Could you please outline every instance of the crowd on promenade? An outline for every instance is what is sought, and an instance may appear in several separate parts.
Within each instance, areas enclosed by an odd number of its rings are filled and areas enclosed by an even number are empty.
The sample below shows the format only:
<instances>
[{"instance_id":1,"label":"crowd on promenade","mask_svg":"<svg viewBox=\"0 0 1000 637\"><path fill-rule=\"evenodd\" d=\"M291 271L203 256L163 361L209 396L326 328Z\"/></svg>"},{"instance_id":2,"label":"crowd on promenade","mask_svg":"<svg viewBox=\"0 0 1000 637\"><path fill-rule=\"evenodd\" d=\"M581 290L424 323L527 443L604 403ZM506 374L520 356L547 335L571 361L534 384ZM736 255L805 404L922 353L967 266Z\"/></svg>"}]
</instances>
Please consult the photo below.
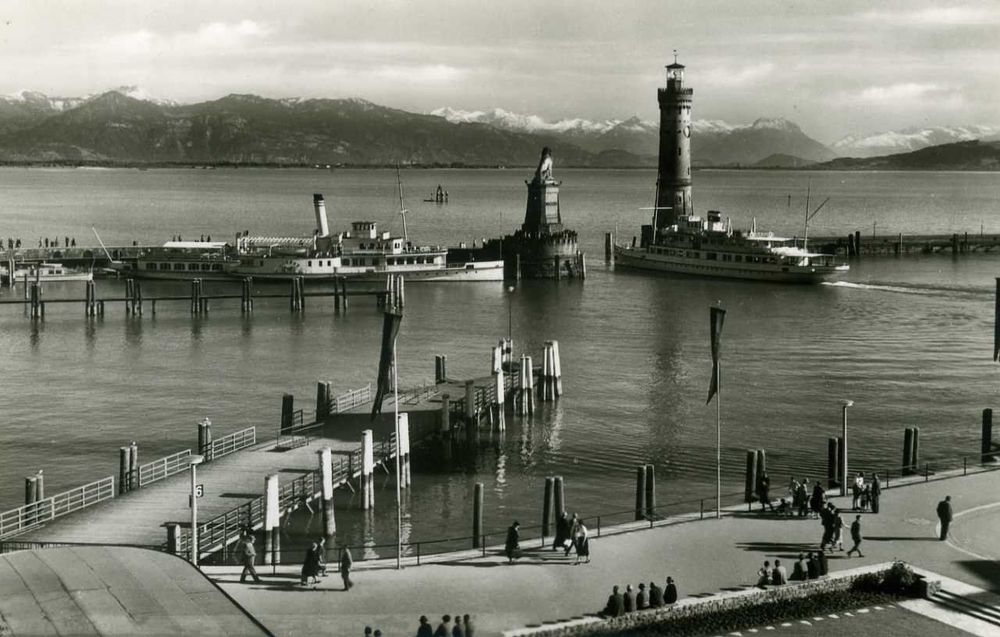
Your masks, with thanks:
<instances>
[{"instance_id":1,"label":"crowd on promenade","mask_svg":"<svg viewBox=\"0 0 1000 637\"><path fill-rule=\"evenodd\" d=\"M22 248L22 239L18 237L7 237L5 241L1 236L0 238L0 251L2 251L5 244L8 251ZM51 238L45 237L39 237L37 248L56 248L60 247L60 237L55 237ZM66 236L62 238L62 247L67 248L72 247L76 247L76 241L75 237Z\"/></svg>"},{"instance_id":2,"label":"crowd on promenade","mask_svg":"<svg viewBox=\"0 0 1000 637\"><path fill-rule=\"evenodd\" d=\"M551 547L553 551L563 551L564 556L568 558L571 551L575 552L575 564L590 562L590 545L589 532L583 520L575 512L570 518L567 512L562 511L556 521L555 535ZM508 529L505 540L504 551L509 563L513 563L521 556L520 539L520 524L516 519Z\"/></svg>"},{"instance_id":3,"label":"crowd on promenade","mask_svg":"<svg viewBox=\"0 0 1000 637\"><path fill-rule=\"evenodd\" d=\"M631 584L626 585L625 591L621 593L619 585L614 585L604 608L598 614L605 617L618 617L636 611L668 606L677 602L678 598L678 590L673 578L668 576L663 589L652 580L649 584L648 590L645 583L639 583L634 590Z\"/></svg>"}]
</instances>

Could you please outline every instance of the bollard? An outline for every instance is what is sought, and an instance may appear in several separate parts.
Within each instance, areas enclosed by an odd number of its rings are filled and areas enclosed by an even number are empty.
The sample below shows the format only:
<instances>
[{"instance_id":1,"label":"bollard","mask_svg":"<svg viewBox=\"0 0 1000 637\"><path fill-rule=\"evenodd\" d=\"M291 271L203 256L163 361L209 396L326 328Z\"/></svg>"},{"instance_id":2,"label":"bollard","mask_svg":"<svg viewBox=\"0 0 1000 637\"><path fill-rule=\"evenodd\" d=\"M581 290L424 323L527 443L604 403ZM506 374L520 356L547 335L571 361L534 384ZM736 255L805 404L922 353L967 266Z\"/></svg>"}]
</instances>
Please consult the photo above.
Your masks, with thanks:
<instances>
[{"instance_id":1,"label":"bollard","mask_svg":"<svg viewBox=\"0 0 1000 637\"><path fill-rule=\"evenodd\" d=\"M362 458L362 509L374 508L375 503L374 490L374 463L373 432L370 428L362 432L362 445L363 449Z\"/></svg>"},{"instance_id":2,"label":"bollard","mask_svg":"<svg viewBox=\"0 0 1000 637\"><path fill-rule=\"evenodd\" d=\"M483 535L483 506L484 488L483 483L475 483L474 490L473 513L473 548L479 548L483 546L481 539Z\"/></svg>"},{"instance_id":3,"label":"bollard","mask_svg":"<svg viewBox=\"0 0 1000 637\"><path fill-rule=\"evenodd\" d=\"M744 493L744 500L747 504L753 502L755 486L757 481L756 475L756 454L755 450L746 450L745 478Z\"/></svg>"},{"instance_id":4,"label":"bollard","mask_svg":"<svg viewBox=\"0 0 1000 637\"><path fill-rule=\"evenodd\" d=\"M564 492L564 484L562 476L554 476L554 495L553 499L554 507L557 516L566 510Z\"/></svg>"},{"instance_id":5,"label":"bollard","mask_svg":"<svg viewBox=\"0 0 1000 637\"><path fill-rule=\"evenodd\" d=\"M280 563L280 539L277 539L280 535L279 485L277 473L265 476L264 521L264 551L263 563L273 565Z\"/></svg>"},{"instance_id":6,"label":"bollard","mask_svg":"<svg viewBox=\"0 0 1000 637\"><path fill-rule=\"evenodd\" d=\"M294 426L293 418L294 412L294 397L292 394L284 393L282 399L282 405L280 427L280 432L285 433Z\"/></svg>"},{"instance_id":7,"label":"bollard","mask_svg":"<svg viewBox=\"0 0 1000 637\"><path fill-rule=\"evenodd\" d=\"M646 513L650 520L655 518L656 503L655 480L655 468L653 464L647 464L645 467L645 497Z\"/></svg>"},{"instance_id":8,"label":"bollard","mask_svg":"<svg viewBox=\"0 0 1000 637\"><path fill-rule=\"evenodd\" d=\"M119 464L118 489L119 496L128 492L129 469L130 455L130 448L122 446L124 447L120 447Z\"/></svg>"},{"instance_id":9,"label":"bollard","mask_svg":"<svg viewBox=\"0 0 1000 637\"><path fill-rule=\"evenodd\" d=\"M551 528L551 524L553 517L554 480L555 479L546 476L544 486L542 521L542 528L543 546L545 537L550 535Z\"/></svg>"},{"instance_id":10,"label":"bollard","mask_svg":"<svg viewBox=\"0 0 1000 637\"><path fill-rule=\"evenodd\" d=\"M906 428L904 431L903 458L902 465L902 475L909 475L912 470L913 444L913 428Z\"/></svg>"},{"instance_id":11,"label":"bollard","mask_svg":"<svg viewBox=\"0 0 1000 637\"><path fill-rule=\"evenodd\" d=\"M982 410L982 428L981 451L981 461L985 462L992 459L991 453L993 448L992 443L992 408L987 408Z\"/></svg>"},{"instance_id":12,"label":"bollard","mask_svg":"<svg viewBox=\"0 0 1000 637\"><path fill-rule=\"evenodd\" d=\"M644 465L638 465L636 473L635 508L635 520L642 520L647 509L646 502L646 471Z\"/></svg>"},{"instance_id":13,"label":"bollard","mask_svg":"<svg viewBox=\"0 0 1000 637\"><path fill-rule=\"evenodd\" d=\"M333 537L336 532L332 462L332 452L329 447L325 447L318 452L321 476L321 490L324 536L328 543L332 543Z\"/></svg>"}]
</instances>

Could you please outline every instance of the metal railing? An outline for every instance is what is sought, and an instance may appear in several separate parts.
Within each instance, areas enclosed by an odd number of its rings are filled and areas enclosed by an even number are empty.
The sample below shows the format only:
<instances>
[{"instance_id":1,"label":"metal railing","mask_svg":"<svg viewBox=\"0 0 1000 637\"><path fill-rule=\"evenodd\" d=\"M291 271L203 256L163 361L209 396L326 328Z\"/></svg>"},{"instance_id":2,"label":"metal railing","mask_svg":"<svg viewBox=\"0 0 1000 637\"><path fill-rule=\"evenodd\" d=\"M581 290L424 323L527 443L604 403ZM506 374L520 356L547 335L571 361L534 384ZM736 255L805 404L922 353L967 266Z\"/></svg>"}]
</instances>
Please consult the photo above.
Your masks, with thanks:
<instances>
[{"instance_id":1,"label":"metal railing","mask_svg":"<svg viewBox=\"0 0 1000 637\"><path fill-rule=\"evenodd\" d=\"M337 397L332 401L331 408L331 413L341 413L350 409L371 401L371 382L359 389L349 391Z\"/></svg>"},{"instance_id":2,"label":"metal railing","mask_svg":"<svg viewBox=\"0 0 1000 637\"><path fill-rule=\"evenodd\" d=\"M218 439L212 441L209 447L207 456L209 460L214 460L256 444L256 430L255 425L247 428L234 432Z\"/></svg>"},{"instance_id":3,"label":"metal railing","mask_svg":"<svg viewBox=\"0 0 1000 637\"><path fill-rule=\"evenodd\" d=\"M29 541L7 540L2 540L0 543L0 554L11 553L21 551L65 547L87 547L91 546L100 547L124 547L149 549L158 551L162 551L166 550L164 545L130 544L90 543L74 542Z\"/></svg>"},{"instance_id":4,"label":"metal railing","mask_svg":"<svg viewBox=\"0 0 1000 637\"><path fill-rule=\"evenodd\" d=\"M190 466L190 458L192 454L191 450L187 449L140 466L138 470L138 477L139 487L142 487L185 470Z\"/></svg>"},{"instance_id":5,"label":"metal railing","mask_svg":"<svg viewBox=\"0 0 1000 637\"><path fill-rule=\"evenodd\" d=\"M0 514L0 539L29 529L37 525L90 506L115 496L115 480L114 475L101 479Z\"/></svg>"}]
</instances>

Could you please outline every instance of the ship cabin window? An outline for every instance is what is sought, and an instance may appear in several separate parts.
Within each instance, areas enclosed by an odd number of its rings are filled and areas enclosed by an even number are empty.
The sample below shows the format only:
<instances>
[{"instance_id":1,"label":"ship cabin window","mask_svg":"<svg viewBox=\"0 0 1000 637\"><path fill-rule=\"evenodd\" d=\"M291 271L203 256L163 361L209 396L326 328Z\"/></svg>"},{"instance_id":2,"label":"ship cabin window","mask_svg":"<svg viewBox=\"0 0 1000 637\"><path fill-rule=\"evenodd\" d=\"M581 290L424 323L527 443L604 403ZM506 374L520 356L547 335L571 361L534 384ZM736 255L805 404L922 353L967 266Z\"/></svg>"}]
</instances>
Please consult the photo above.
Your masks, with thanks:
<instances>
[{"instance_id":1,"label":"ship cabin window","mask_svg":"<svg viewBox=\"0 0 1000 637\"><path fill-rule=\"evenodd\" d=\"M312 261L310 260L308 261L307 262L307 267L311 267L312 265Z\"/></svg>"},{"instance_id":2,"label":"ship cabin window","mask_svg":"<svg viewBox=\"0 0 1000 637\"><path fill-rule=\"evenodd\" d=\"M349 258L343 258L342 260L342 264L345 266L350 266L351 264L351 259Z\"/></svg>"},{"instance_id":3,"label":"ship cabin window","mask_svg":"<svg viewBox=\"0 0 1000 637\"><path fill-rule=\"evenodd\" d=\"M709 260L717 260L717 254L715 253L706 253L706 259Z\"/></svg>"},{"instance_id":4,"label":"ship cabin window","mask_svg":"<svg viewBox=\"0 0 1000 637\"><path fill-rule=\"evenodd\" d=\"M195 263L191 263L193 264L188 264L187 269L190 271L196 271L199 269L199 265Z\"/></svg>"},{"instance_id":5,"label":"ship cabin window","mask_svg":"<svg viewBox=\"0 0 1000 637\"><path fill-rule=\"evenodd\" d=\"M330 260L327 261L327 267L332 266L332 261Z\"/></svg>"},{"instance_id":6,"label":"ship cabin window","mask_svg":"<svg viewBox=\"0 0 1000 637\"><path fill-rule=\"evenodd\" d=\"M742 262L742 256L740 255L735 255L734 258L735 262Z\"/></svg>"},{"instance_id":7,"label":"ship cabin window","mask_svg":"<svg viewBox=\"0 0 1000 637\"><path fill-rule=\"evenodd\" d=\"M209 264L201 264L201 268L199 268L203 271L208 271L211 269L211 265Z\"/></svg>"},{"instance_id":8,"label":"ship cabin window","mask_svg":"<svg viewBox=\"0 0 1000 637\"><path fill-rule=\"evenodd\" d=\"M185 270L185 265L181 263L176 263L172 266L174 270Z\"/></svg>"},{"instance_id":9,"label":"ship cabin window","mask_svg":"<svg viewBox=\"0 0 1000 637\"><path fill-rule=\"evenodd\" d=\"M222 269L222 265L220 264L212 264L211 266L211 270L214 271L221 271Z\"/></svg>"},{"instance_id":10,"label":"ship cabin window","mask_svg":"<svg viewBox=\"0 0 1000 637\"><path fill-rule=\"evenodd\" d=\"M725 262L729 262L732 261L732 255L727 254L723 254L721 259Z\"/></svg>"}]
</instances>

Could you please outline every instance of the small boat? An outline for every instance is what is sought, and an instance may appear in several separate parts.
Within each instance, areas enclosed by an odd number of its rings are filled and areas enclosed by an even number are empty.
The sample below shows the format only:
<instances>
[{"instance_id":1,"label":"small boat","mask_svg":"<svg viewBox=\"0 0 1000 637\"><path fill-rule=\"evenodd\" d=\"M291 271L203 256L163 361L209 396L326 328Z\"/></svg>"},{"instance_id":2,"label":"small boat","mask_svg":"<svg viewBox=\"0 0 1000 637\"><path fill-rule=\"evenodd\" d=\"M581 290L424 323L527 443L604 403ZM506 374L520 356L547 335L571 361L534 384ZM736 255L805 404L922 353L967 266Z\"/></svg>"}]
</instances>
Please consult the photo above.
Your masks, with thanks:
<instances>
[{"instance_id":1,"label":"small boat","mask_svg":"<svg viewBox=\"0 0 1000 637\"><path fill-rule=\"evenodd\" d=\"M93 270L81 270L65 266L60 263L53 263L43 262L35 264L25 264L20 267L15 267L13 274L13 281L11 281L9 270L0 271L0 282L15 284L19 281L63 282L68 281L88 281L93 280Z\"/></svg>"}]
</instances>

